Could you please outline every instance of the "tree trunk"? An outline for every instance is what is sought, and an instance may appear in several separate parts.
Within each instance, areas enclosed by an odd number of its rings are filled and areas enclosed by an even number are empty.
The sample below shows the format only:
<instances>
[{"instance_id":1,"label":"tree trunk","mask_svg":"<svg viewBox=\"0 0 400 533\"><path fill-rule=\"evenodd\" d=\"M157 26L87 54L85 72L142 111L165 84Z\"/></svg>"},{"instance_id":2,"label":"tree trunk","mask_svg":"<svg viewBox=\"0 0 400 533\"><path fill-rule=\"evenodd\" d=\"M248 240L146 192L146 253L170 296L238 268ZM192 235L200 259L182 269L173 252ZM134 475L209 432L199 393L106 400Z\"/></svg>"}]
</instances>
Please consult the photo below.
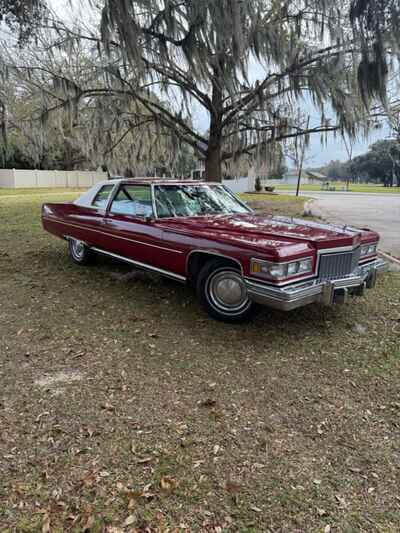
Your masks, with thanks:
<instances>
[{"instance_id":1,"label":"tree trunk","mask_svg":"<svg viewBox=\"0 0 400 533\"><path fill-rule=\"evenodd\" d=\"M222 129L223 105L221 85L218 81L218 76L217 71L214 71L215 77L213 81L212 102L208 147L206 156L205 167L206 181L211 181L222 182L221 160L222 142Z\"/></svg>"},{"instance_id":2,"label":"tree trunk","mask_svg":"<svg viewBox=\"0 0 400 533\"><path fill-rule=\"evenodd\" d=\"M207 152L205 163L205 169L206 181L222 182L221 161L221 141L215 141L211 144L211 136Z\"/></svg>"}]
</instances>

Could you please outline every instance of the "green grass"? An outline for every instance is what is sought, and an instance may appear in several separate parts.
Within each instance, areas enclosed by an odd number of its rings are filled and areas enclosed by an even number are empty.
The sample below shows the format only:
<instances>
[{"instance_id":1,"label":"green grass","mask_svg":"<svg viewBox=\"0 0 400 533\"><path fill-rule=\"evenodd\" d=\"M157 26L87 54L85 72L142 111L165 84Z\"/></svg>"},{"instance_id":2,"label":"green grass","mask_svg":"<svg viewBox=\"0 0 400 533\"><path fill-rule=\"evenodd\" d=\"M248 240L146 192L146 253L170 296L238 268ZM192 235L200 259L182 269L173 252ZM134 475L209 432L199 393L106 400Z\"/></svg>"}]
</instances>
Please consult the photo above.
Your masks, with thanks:
<instances>
[{"instance_id":1,"label":"green grass","mask_svg":"<svg viewBox=\"0 0 400 533\"><path fill-rule=\"evenodd\" d=\"M88 189L84 189L74 188L75 189L67 188L23 188L19 189L11 188L0 188L0 198L4 196L11 196L15 197L28 196L49 196L53 197L53 195L73 194L76 196Z\"/></svg>"},{"instance_id":2,"label":"green grass","mask_svg":"<svg viewBox=\"0 0 400 533\"><path fill-rule=\"evenodd\" d=\"M283 202L294 202L300 204L304 204L305 198L294 197L291 195L279 194L257 193L244 193L238 195L242 200L246 202L257 201L278 202L276 203Z\"/></svg>"},{"instance_id":3,"label":"green grass","mask_svg":"<svg viewBox=\"0 0 400 533\"><path fill-rule=\"evenodd\" d=\"M245 202L258 213L263 214L281 215L297 217L305 216L304 207L306 203L310 198L304 196L298 197L282 194L247 193L238 195L240 199Z\"/></svg>"},{"instance_id":4,"label":"green grass","mask_svg":"<svg viewBox=\"0 0 400 533\"><path fill-rule=\"evenodd\" d=\"M0 199L1 233L0 268L0 531L40 532L50 519L50 531L157 531L242 531L323 532L328 524L333 532L397 532L400 519L398 496L399 478L400 274L385 274L368 296L335 308L309 307L288 314L265 310L251 324L232 326L210 320L199 307L192 290L154 276L133 274L126 266L103 259L91 267L77 267L68 258L65 243L43 232L40 221L41 202L73 199L76 193L55 195L44 194ZM288 203L272 200L285 211Z\"/></svg>"},{"instance_id":5,"label":"green grass","mask_svg":"<svg viewBox=\"0 0 400 533\"><path fill-rule=\"evenodd\" d=\"M400 187L385 187L382 185L354 184L350 184L349 188L349 192L362 193L377 193L400 194ZM305 184L301 186L301 192L314 192L321 191L321 185L315 184ZM281 184L283 185L276 185L276 191L295 191L297 186L291 185ZM342 188L346 191L345 183L330 181L331 185L335 187L337 192L342 190Z\"/></svg>"}]
</instances>

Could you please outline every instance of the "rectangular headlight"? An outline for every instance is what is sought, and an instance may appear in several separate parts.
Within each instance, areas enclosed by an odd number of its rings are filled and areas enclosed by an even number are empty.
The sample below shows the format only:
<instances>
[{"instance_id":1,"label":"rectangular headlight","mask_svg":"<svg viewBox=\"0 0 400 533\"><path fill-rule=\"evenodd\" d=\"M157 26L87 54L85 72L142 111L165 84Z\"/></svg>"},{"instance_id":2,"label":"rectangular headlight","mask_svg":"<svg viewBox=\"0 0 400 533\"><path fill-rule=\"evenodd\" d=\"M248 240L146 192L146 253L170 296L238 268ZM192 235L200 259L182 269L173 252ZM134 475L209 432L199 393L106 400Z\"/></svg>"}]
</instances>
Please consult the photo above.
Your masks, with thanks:
<instances>
[{"instance_id":1,"label":"rectangular headlight","mask_svg":"<svg viewBox=\"0 0 400 533\"><path fill-rule=\"evenodd\" d=\"M284 280L291 277L302 275L313 272L313 262L311 257L286 263L277 263L255 259L251 259L251 265L250 269L252 274L278 281Z\"/></svg>"},{"instance_id":2,"label":"rectangular headlight","mask_svg":"<svg viewBox=\"0 0 400 533\"><path fill-rule=\"evenodd\" d=\"M299 273L305 273L312 272L312 260L311 258L307 258L298 262L299 267L298 272Z\"/></svg>"},{"instance_id":3,"label":"rectangular headlight","mask_svg":"<svg viewBox=\"0 0 400 533\"><path fill-rule=\"evenodd\" d=\"M376 255L377 251L378 244L376 243L374 244L370 244L362 245L361 248L361 252L360 256L362 260L364 257Z\"/></svg>"}]
</instances>

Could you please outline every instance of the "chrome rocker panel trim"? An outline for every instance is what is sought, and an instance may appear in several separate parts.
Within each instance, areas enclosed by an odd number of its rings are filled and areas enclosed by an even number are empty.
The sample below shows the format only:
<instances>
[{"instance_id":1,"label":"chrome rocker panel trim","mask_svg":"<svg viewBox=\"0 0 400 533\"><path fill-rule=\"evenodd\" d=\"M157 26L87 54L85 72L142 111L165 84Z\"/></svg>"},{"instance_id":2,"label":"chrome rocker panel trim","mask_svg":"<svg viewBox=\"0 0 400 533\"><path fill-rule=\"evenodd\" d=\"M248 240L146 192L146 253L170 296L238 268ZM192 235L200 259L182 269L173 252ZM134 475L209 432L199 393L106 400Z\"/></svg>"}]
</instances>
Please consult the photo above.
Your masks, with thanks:
<instances>
[{"instance_id":1,"label":"chrome rocker panel trim","mask_svg":"<svg viewBox=\"0 0 400 533\"><path fill-rule=\"evenodd\" d=\"M186 277L160 268L125 257L96 247L90 247L90 249L100 254L102 254L133 265L144 270L150 271L161 275L175 280L185 284L186 280Z\"/></svg>"},{"instance_id":2,"label":"chrome rocker panel trim","mask_svg":"<svg viewBox=\"0 0 400 533\"><path fill-rule=\"evenodd\" d=\"M365 265L359 265L352 274L342 278L329 280L320 280L316 279L302 283L295 284L283 287L275 287L257 282L245 277L245 282L249 297L252 301L266 306L285 311L289 311L312 303L320 303L324 305L332 305L335 303L345 303L349 294L358 295L362 295L365 289L375 287L376 279L378 273L387 270L387 263L381 259L377 259Z\"/></svg>"}]
</instances>

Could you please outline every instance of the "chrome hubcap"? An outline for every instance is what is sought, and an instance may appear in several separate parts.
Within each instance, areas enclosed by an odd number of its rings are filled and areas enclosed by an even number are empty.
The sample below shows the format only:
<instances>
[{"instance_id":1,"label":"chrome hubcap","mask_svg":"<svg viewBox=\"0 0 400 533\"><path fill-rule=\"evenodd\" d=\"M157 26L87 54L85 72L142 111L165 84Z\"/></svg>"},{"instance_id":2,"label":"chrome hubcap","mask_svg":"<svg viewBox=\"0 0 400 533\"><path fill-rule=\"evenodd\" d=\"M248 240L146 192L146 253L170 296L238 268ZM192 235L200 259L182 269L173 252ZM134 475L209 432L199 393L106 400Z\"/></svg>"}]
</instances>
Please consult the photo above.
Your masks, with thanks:
<instances>
[{"instance_id":1,"label":"chrome hubcap","mask_svg":"<svg viewBox=\"0 0 400 533\"><path fill-rule=\"evenodd\" d=\"M72 249L74 256L78 258L78 259L82 259L84 255L85 251L85 244L81 241L77 240L73 240L72 243Z\"/></svg>"},{"instance_id":2,"label":"chrome hubcap","mask_svg":"<svg viewBox=\"0 0 400 533\"><path fill-rule=\"evenodd\" d=\"M214 275L209 282L209 292L210 298L213 304L222 309L231 312L240 310L248 304L248 300L246 288L240 275L233 271L223 271Z\"/></svg>"}]
</instances>

